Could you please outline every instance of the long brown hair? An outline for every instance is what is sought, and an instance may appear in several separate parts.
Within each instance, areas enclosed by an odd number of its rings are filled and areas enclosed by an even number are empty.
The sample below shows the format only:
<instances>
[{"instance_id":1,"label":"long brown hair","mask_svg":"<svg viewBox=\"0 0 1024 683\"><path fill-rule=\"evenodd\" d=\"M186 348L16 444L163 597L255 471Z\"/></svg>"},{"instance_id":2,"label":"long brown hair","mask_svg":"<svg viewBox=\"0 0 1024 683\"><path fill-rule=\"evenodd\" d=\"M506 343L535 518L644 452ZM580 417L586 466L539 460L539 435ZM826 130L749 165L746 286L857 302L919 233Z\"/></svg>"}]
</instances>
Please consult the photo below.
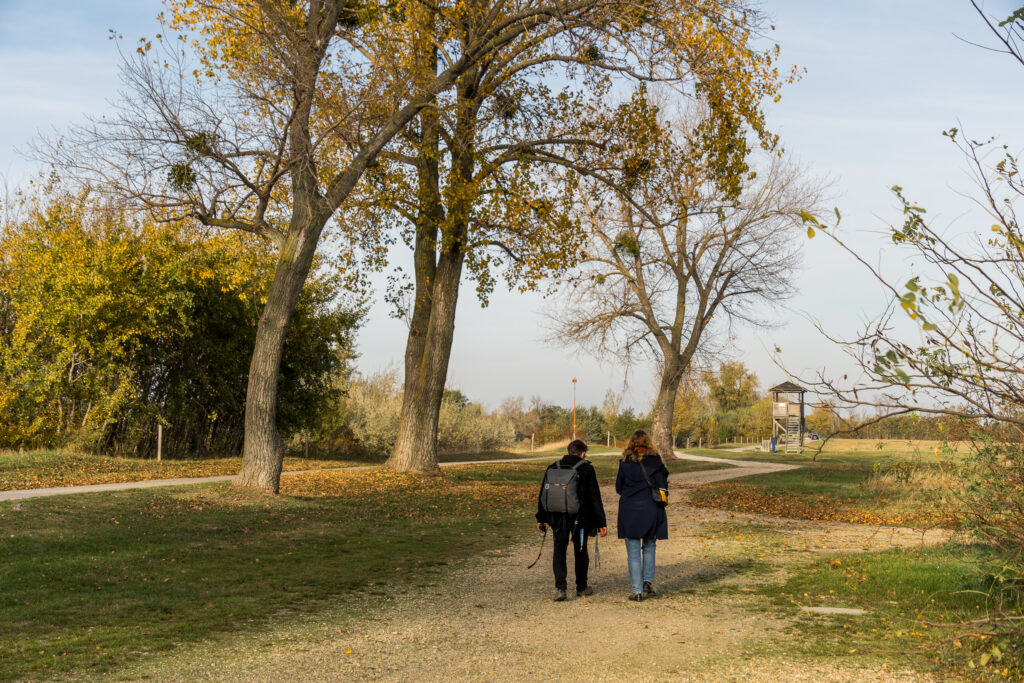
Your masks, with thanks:
<instances>
[{"instance_id":1,"label":"long brown hair","mask_svg":"<svg viewBox=\"0 0 1024 683\"><path fill-rule=\"evenodd\" d=\"M624 461L640 462L644 457L660 455L655 449L648 434L642 430L636 430L631 436L622 454Z\"/></svg>"}]
</instances>

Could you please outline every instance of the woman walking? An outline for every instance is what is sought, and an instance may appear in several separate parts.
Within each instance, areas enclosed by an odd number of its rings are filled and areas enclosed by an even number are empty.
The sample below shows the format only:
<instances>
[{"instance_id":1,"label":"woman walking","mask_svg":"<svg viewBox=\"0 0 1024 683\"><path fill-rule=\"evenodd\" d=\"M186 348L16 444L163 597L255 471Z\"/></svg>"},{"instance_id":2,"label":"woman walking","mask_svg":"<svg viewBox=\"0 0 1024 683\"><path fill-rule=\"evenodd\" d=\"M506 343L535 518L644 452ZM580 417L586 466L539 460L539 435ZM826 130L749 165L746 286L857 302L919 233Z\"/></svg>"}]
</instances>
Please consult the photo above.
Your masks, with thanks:
<instances>
[{"instance_id":1,"label":"woman walking","mask_svg":"<svg viewBox=\"0 0 1024 683\"><path fill-rule=\"evenodd\" d=\"M620 495L618 511L618 537L625 540L629 574L632 592L628 600L640 602L645 595L654 596L655 553L656 539L668 539L667 515L663 504L659 505L655 500L662 490L667 492L668 472L660 456L654 448L646 432L638 429L631 437L620 461L616 482L616 492Z\"/></svg>"}]
</instances>

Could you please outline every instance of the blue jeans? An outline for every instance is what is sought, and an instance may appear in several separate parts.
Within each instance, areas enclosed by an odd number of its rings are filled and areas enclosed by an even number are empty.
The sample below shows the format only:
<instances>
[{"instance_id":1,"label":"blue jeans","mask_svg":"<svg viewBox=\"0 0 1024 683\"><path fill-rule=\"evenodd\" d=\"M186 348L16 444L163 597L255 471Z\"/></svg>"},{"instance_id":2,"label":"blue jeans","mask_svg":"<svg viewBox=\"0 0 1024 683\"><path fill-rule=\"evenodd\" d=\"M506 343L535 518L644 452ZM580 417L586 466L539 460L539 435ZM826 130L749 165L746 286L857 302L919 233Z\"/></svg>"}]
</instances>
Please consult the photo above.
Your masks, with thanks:
<instances>
[{"instance_id":1,"label":"blue jeans","mask_svg":"<svg viewBox=\"0 0 1024 683\"><path fill-rule=\"evenodd\" d=\"M642 593L643 582L653 583L655 571L655 557L656 539L637 539L627 538L625 541L627 553L627 561L632 593Z\"/></svg>"}]
</instances>

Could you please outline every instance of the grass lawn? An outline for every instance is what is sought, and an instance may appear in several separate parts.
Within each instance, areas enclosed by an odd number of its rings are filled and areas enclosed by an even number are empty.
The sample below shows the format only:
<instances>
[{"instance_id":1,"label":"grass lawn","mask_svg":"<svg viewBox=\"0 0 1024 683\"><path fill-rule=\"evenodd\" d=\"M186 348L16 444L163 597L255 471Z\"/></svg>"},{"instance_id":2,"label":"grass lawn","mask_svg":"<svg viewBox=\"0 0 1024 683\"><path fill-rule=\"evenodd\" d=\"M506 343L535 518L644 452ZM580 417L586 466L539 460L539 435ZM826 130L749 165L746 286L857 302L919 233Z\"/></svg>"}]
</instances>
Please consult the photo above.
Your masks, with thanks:
<instances>
[{"instance_id":1,"label":"grass lawn","mask_svg":"<svg viewBox=\"0 0 1024 683\"><path fill-rule=\"evenodd\" d=\"M727 444L709 448L698 448L680 449L691 454L742 460L765 461L800 464L822 457L885 458L911 459L934 463L959 459L968 452L968 444L953 442L943 442L932 440L908 440L830 439L822 451L823 441L808 441L802 453L788 454L781 450L775 453L754 450L738 451L733 449L742 448L747 444Z\"/></svg>"},{"instance_id":2,"label":"grass lawn","mask_svg":"<svg viewBox=\"0 0 1024 683\"><path fill-rule=\"evenodd\" d=\"M739 482L725 482L702 487L693 493L692 500L698 506L810 519L930 528L935 526L956 527L956 521L950 514L959 485L955 476L962 454L947 451L936 453L928 443L920 448L902 443L903 450L872 449L869 442L862 444L871 450L851 450L846 443L818 454L813 461L808 455L751 452L735 453L721 449L690 449L693 454L740 459L747 459L799 464L799 469L756 476Z\"/></svg>"},{"instance_id":3,"label":"grass lawn","mask_svg":"<svg viewBox=\"0 0 1024 683\"><path fill-rule=\"evenodd\" d=\"M1024 671L1020 668L1021 637L994 635L998 628L980 621L1004 608L1017 607L1002 604L1003 590L992 574L1000 569L997 559L983 546L950 543L942 546L915 547L876 552L824 557L800 569L782 585L768 590L777 608L797 614L797 630L804 654L827 657L857 654L885 657L898 664L909 658L923 668L930 666L958 680L1021 680ZM799 606L853 607L869 611L863 616L830 616L804 613Z\"/></svg>"},{"instance_id":4,"label":"grass lawn","mask_svg":"<svg viewBox=\"0 0 1024 683\"><path fill-rule=\"evenodd\" d=\"M353 472L335 471L284 478L280 497L270 497L233 490L221 484L81 495L0 504L0 614L0 680L59 677L77 672L103 673L130 659L157 655L184 643L256 626L291 607L305 607L322 600L342 601L352 592L391 592L429 581L440 565L506 545L514 535L530 536L536 485L471 480L421 479L375 471Z\"/></svg>"}]
</instances>

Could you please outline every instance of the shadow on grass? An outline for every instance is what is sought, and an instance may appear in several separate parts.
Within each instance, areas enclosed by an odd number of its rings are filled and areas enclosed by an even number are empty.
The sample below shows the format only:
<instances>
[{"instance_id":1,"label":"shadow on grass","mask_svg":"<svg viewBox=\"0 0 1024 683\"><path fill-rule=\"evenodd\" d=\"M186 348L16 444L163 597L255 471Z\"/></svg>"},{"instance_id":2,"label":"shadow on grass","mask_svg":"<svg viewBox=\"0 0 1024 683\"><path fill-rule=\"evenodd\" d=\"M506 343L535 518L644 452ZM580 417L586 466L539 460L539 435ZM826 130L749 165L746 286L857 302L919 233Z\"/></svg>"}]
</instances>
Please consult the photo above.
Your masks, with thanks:
<instances>
[{"instance_id":1,"label":"shadow on grass","mask_svg":"<svg viewBox=\"0 0 1024 683\"><path fill-rule=\"evenodd\" d=\"M745 557L731 560L712 560L708 559L685 561L664 567L658 567L658 573L662 576L656 584L660 593L665 594L696 592L703 588L710 587L731 576L760 570L761 564Z\"/></svg>"},{"instance_id":2,"label":"shadow on grass","mask_svg":"<svg viewBox=\"0 0 1024 683\"><path fill-rule=\"evenodd\" d=\"M730 560L705 559L686 560L665 565L657 564L654 585L660 597L667 597L676 594L695 593L701 590L714 587L722 580L739 574L761 570L761 564L752 560L741 558ZM619 576L603 576L601 582L607 591L609 585L618 584L626 594L630 590L628 574L624 573Z\"/></svg>"}]
</instances>

